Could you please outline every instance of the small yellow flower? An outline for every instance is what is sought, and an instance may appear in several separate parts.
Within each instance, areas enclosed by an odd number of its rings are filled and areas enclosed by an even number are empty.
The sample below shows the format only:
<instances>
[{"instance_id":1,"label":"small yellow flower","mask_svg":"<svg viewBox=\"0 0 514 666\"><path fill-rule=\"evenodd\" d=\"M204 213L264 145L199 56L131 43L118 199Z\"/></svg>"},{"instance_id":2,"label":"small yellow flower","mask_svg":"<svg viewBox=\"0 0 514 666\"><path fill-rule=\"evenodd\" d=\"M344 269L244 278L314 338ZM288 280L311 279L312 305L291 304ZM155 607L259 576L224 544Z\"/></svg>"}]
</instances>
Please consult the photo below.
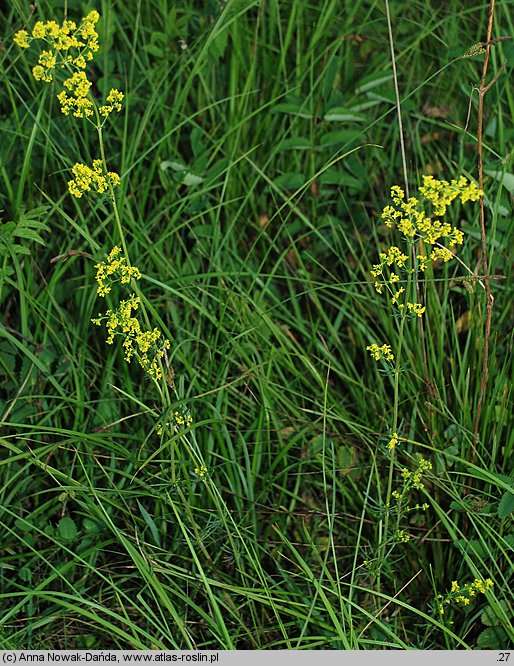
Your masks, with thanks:
<instances>
[{"instance_id":1,"label":"small yellow flower","mask_svg":"<svg viewBox=\"0 0 514 666\"><path fill-rule=\"evenodd\" d=\"M384 344L380 347L375 343L374 344L367 346L365 350L369 351L374 360L381 360L382 358L391 363L394 359L390 345Z\"/></svg>"},{"instance_id":2,"label":"small yellow flower","mask_svg":"<svg viewBox=\"0 0 514 666\"><path fill-rule=\"evenodd\" d=\"M20 30L15 34L14 39L14 43L21 48L29 48L30 45L28 39L28 32L25 30Z\"/></svg>"},{"instance_id":3,"label":"small yellow flower","mask_svg":"<svg viewBox=\"0 0 514 666\"><path fill-rule=\"evenodd\" d=\"M102 160L94 160L92 168L80 163L76 163L72 169L73 179L68 182L68 187L71 194L77 198L81 197L83 193L94 190L99 193L103 193L111 187L117 187L120 183L120 179L119 175L113 172L107 172L104 174Z\"/></svg>"},{"instance_id":4,"label":"small yellow flower","mask_svg":"<svg viewBox=\"0 0 514 666\"><path fill-rule=\"evenodd\" d=\"M123 93L115 89L111 89L107 97L108 104L100 107L99 110L100 115L106 117L114 111L118 112L121 111L122 105L121 103L124 97Z\"/></svg>"},{"instance_id":5,"label":"small yellow flower","mask_svg":"<svg viewBox=\"0 0 514 666\"><path fill-rule=\"evenodd\" d=\"M421 317L427 308L418 303L415 303L407 302L407 306L408 310L409 310L419 317Z\"/></svg>"}]
</instances>

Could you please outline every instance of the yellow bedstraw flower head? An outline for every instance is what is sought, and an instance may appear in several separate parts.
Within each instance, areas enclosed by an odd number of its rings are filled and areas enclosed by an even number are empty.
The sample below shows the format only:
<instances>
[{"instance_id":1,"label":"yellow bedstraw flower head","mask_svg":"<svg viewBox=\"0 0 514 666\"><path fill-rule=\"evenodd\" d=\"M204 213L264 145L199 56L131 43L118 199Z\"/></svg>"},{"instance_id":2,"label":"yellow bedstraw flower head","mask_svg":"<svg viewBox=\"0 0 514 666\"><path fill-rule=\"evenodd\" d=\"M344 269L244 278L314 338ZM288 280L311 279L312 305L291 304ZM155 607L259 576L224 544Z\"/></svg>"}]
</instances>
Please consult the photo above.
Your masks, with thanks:
<instances>
[{"instance_id":1,"label":"yellow bedstraw flower head","mask_svg":"<svg viewBox=\"0 0 514 666\"><path fill-rule=\"evenodd\" d=\"M115 245L107 257L107 261L98 263L95 267L97 271L96 276L97 286L97 294L102 297L109 293L113 285L118 282L122 284L128 284L132 279L139 280L141 276L140 270L136 267L127 265L125 257L121 256L121 248Z\"/></svg>"},{"instance_id":2,"label":"yellow bedstraw flower head","mask_svg":"<svg viewBox=\"0 0 514 666\"><path fill-rule=\"evenodd\" d=\"M25 30L19 30L15 35L13 39L13 40L18 47L22 48L29 48L30 45L28 39L28 32Z\"/></svg>"},{"instance_id":3,"label":"yellow bedstraw flower head","mask_svg":"<svg viewBox=\"0 0 514 666\"><path fill-rule=\"evenodd\" d=\"M117 187L120 183L120 178L118 174L104 171L102 161L100 160L93 160L92 168L80 163L76 163L72 169L73 179L68 182L68 188L70 193L77 198L81 198L83 193L94 190L99 193L103 193L111 187Z\"/></svg>"},{"instance_id":4,"label":"yellow bedstraw flower head","mask_svg":"<svg viewBox=\"0 0 514 666\"><path fill-rule=\"evenodd\" d=\"M390 345L384 344L380 347L375 343L374 344L367 346L366 350L370 352L371 356L377 361L384 359L388 362L393 362L394 358Z\"/></svg>"},{"instance_id":5,"label":"yellow bedstraw flower head","mask_svg":"<svg viewBox=\"0 0 514 666\"><path fill-rule=\"evenodd\" d=\"M184 411L182 412L176 410L173 414L171 419L166 420L164 423L159 423L156 427L156 431L158 435L162 435L165 430L170 434L174 432L179 432L186 428L190 428L193 423L193 419L190 414Z\"/></svg>"},{"instance_id":6,"label":"yellow bedstraw flower head","mask_svg":"<svg viewBox=\"0 0 514 666\"><path fill-rule=\"evenodd\" d=\"M85 67L85 62L92 59L93 55L98 49L98 36L95 26L99 19L98 11L93 11L83 18L79 26L73 21L65 19L60 27L55 21L42 22L38 20L34 25L30 35L27 30L21 30L16 33L13 41L21 48L29 48L32 41L41 40L47 44L54 62L52 68L73 64L77 67ZM69 54L69 50L75 50L75 53Z\"/></svg>"},{"instance_id":7,"label":"yellow bedstraw flower head","mask_svg":"<svg viewBox=\"0 0 514 666\"><path fill-rule=\"evenodd\" d=\"M123 93L122 93L116 89L111 89L106 99L109 104L104 105L99 108L99 112L102 116L106 117L114 111L119 112L121 111L122 105L121 103L124 97Z\"/></svg>"},{"instance_id":8,"label":"yellow bedstraw flower head","mask_svg":"<svg viewBox=\"0 0 514 666\"><path fill-rule=\"evenodd\" d=\"M100 314L91 320L95 325L101 326L105 322L108 344L113 344L115 337L119 336L123 339L124 358L128 363L135 356L146 374L154 380L160 380L162 376L162 360L170 346L170 341L164 338L159 329L144 330L134 313L138 310L141 302L139 297L131 292L128 298L120 301L115 309L108 309L104 315ZM126 258L122 256L121 248L115 245L109 253L105 262L99 262L96 266L97 293L101 298L110 293L114 284L126 285L133 279L137 280L141 278L141 274L138 268L127 264ZM190 425L182 416L185 424Z\"/></svg>"},{"instance_id":9,"label":"yellow bedstraw flower head","mask_svg":"<svg viewBox=\"0 0 514 666\"><path fill-rule=\"evenodd\" d=\"M403 287L394 288L394 284L408 278L413 272L426 272L429 262L449 262L455 255L451 248L463 244L464 234L449 223L436 218L445 215L447 209L457 198L463 203L477 200L483 193L474 182L469 183L465 177L449 181L437 180L432 176L422 176L423 183L418 189L418 196L406 199L404 190L398 186L391 187L391 198L394 205L388 204L382 211L381 218L388 228L398 228L410 248L416 241L423 241L426 249L424 253L410 256L410 252L404 253L397 246L393 246L379 253L380 263L372 265L371 275L374 279L374 287L378 294L388 293L391 304L396 306L401 314L421 317L425 310L422 304L405 300L407 296Z\"/></svg>"},{"instance_id":10,"label":"yellow bedstraw flower head","mask_svg":"<svg viewBox=\"0 0 514 666\"><path fill-rule=\"evenodd\" d=\"M54 21L43 22L39 21L34 24L31 34L26 30L19 30L13 40L21 48L29 48L32 41L42 40L46 45L38 57L38 64L31 69L35 80L50 83L53 79L54 70L64 68L73 74L62 85L72 93L70 95L64 90L58 94L62 112L67 116L71 111L75 117L88 117L93 114L94 102L88 99L90 84L84 72L88 63L99 49L98 36L95 26L99 19L98 11L93 10L83 18L78 26L74 21L64 20L61 26ZM100 107L120 111L121 105L122 93L113 89L108 97L109 107Z\"/></svg>"},{"instance_id":11,"label":"yellow bedstraw flower head","mask_svg":"<svg viewBox=\"0 0 514 666\"><path fill-rule=\"evenodd\" d=\"M438 595L437 600L437 605L440 615L444 615L445 609L453 604L457 605L470 606L477 594L485 594L494 585L492 579L476 579L472 582L461 586L457 581L452 581L450 592L445 595Z\"/></svg>"},{"instance_id":12,"label":"yellow bedstraw flower head","mask_svg":"<svg viewBox=\"0 0 514 666\"><path fill-rule=\"evenodd\" d=\"M72 94L68 94L65 89L57 96L61 106L61 110L64 115L68 115L71 111L75 117L85 117L93 115L93 102L88 97L89 91L92 84L87 78L83 71L77 71L70 77L64 81L63 85Z\"/></svg>"}]
</instances>

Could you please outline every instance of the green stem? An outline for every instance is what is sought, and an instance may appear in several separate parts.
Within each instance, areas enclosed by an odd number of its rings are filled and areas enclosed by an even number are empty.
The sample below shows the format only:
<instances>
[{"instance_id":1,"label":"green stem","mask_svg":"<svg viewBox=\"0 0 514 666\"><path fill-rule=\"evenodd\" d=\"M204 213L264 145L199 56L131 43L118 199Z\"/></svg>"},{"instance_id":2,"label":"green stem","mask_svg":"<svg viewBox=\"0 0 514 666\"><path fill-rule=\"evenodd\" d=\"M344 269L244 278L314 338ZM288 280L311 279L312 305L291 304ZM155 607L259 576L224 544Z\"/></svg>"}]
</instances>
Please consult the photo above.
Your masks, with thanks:
<instances>
[{"instance_id":1,"label":"green stem","mask_svg":"<svg viewBox=\"0 0 514 666\"><path fill-rule=\"evenodd\" d=\"M390 450L390 458L385 503L386 509L384 519L379 522L379 532L378 562L381 564L386 560L386 548L389 542L388 537L390 513L390 505L393 486L393 482L395 458L395 448ZM404 310L401 315L400 323L398 333L398 343L395 356L393 391L392 433L396 433L398 428L400 387L399 382L401 367L401 360L404 338L405 326L408 315ZM412 276L409 272L407 280L407 285L405 293L409 298L412 287ZM377 578L377 584L378 590L380 593L380 569Z\"/></svg>"},{"instance_id":2,"label":"green stem","mask_svg":"<svg viewBox=\"0 0 514 666\"><path fill-rule=\"evenodd\" d=\"M112 183L109 182L109 195L113 210L115 221L123 251L128 266L132 266L131 265L128 249L114 190ZM171 405L171 400L166 379L166 368L164 368L161 361L159 361L161 369L163 381L159 384L158 380L154 382L159 393L163 407ZM108 172L101 120L96 103L94 109L96 120L96 127L98 135L101 159L104 173ZM151 323L144 302L143 295L136 281L132 280L132 287L137 296L140 300L140 310L147 328L151 330Z\"/></svg>"}]
</instances>

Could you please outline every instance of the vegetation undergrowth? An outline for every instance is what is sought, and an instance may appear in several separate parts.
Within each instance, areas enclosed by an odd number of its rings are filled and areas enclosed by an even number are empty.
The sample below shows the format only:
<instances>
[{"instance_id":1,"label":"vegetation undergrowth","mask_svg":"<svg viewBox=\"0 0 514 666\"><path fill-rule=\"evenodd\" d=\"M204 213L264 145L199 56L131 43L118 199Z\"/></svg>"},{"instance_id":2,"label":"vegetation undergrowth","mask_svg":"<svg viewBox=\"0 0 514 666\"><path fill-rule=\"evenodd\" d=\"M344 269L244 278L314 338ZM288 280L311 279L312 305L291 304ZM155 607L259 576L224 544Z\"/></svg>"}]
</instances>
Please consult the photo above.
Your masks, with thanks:
<instances>
[{"instance_id":1,"label":"vegetation undergrowth","mask_svg":"<svg viewBox=\"0 0 514 666\"><path fill-rule=\"evenodd\" d=\"M514 639L512 584L514 538L513 421L512 154L514 101L509 84L512 56L512 1L496 1L490 67L483 140L477 135L478 89L483 58L488 7L422 1L390 3L394 59L383 58L388 36L387 3L296 2L245 0L194 2L38 2L37 6L17 0L0 12L2 23L0 134L0 305L0 531L0 647L13 649L118 648L137 649L507 649ZM488 270L483 267L478 202L483 196L487 225ZM485 329L487 281L494 296L490 337ZM483 149L483 191L477 186L477 142ZM484 384L481 363L487 336L489 379Z\"/></svg>"}]
</instances>

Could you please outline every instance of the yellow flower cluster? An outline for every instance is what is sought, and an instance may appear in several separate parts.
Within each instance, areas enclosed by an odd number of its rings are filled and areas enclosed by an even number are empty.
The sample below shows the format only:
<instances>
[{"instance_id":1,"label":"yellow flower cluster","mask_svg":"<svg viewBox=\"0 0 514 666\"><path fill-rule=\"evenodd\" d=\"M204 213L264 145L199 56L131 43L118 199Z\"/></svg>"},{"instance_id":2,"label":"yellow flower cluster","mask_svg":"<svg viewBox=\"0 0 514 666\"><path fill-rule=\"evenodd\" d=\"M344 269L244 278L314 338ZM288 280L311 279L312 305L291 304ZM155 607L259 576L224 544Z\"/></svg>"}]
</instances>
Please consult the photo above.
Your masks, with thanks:
<instances>
[{"instance_id":1,"label":"yellow flower cluster","mask_svg":"<svg viewBox=\"0 0 514 666\"><path fill-rule=\"evenodd\" d=\"M384 208L381 217L389 228L397 227L408 240L421 239L432 246L440 239L447 239L449 247L463 243L463 233L449 224L436 219L446 214L447 207L456 199L460 197L461 202L476 201L482 193L474 182L469 184L465 177L461 177L457 180L453 180L449 183L444 180L437 180L430 176L423 176L423 185L417 188L422 200L411 196L406 201L404 191L398 186L392 186L391 191L391 196L394 206L389 205ZM426 208L432 208L427 213Z\"/></svg>"},{"instance_id":2,"label":"yellow flower cluster","mask_svg":"<svg viewBox=\"0 0 514 666\"><path fill-rule=\"evenodd\" d=\"M403 468L401 475L403 481L401 490L396 490L392 492L392 497L399 502L403 500L407 496L411 489L420 490L424 488L424 484L422 480L424 473L432 469L432 464L428 461L420 457L415 471L411 472L407 468ZM424 504L420 506L417 504L415 508L425 509L429 506Z\"/></svg>"},{"instance_id":3,"label":"yellow flower cluster","mask_svg":"<svg viewBox=\"0 0 514 666\"><path fill-rule=\"evenodd\" d=\"M64 68L68 71L76 71L62 83L69 93L64 89L57 95L64 115L72 114L79 118L88 118L94 114L95 104L89 93L92 83L88 80L84 71L88 62L92 60L99 47L96 25L100 17L97 11L93 10L84 17L78 26L74 21L66 20L59 26L55 21L43 22L39 21L35 24L30 35L26 30L19 30L13 39L20 48L29 48L32 41L41 39L49 48L40 52L37 65L32 70L34 78L39 81L50 83L53 79L54 70ZM111 89L107 97L107 104L101 106L97 109L101 116L106 117L114 111L121 112L123 95L118 89Z\"/></svg>"},{"instance_id":4,"label":"yellow flower cluster","mask_svg":"<svg viewBox=\"0 0 514 666\"><path fill-rule=\"evenodd\" d=\"M207 475L208 471L208 469L203 465L198 468L199 467L195 467L194 470L195 474L201 478L203 478Z\"/></svg>"},{"instance_id":5,"label":"yellow flower cluster","mask_svg":"<svg viewBox=\"0 0 514 666\"><path fill-rule=\"evenodd\" d=\"M418 188L420 198L411 197L406 200L404 191L398 186L391 187L391 197L394 205L389 205L384 208L381 216L386 225L391 228L395 227L402 233L409 245L420 239L428 246L438 245L417 256L413 267L409 258L394 245L386 252L379 253L380 263L374 265L370 274L375 278L374 285L375 289L380 295L387 289L392 304L397 306L401 313L410 313L419 317L425 312L425 307L418 303L403 301L404 287L398 289L392 286L400 280L399 272L409 273L426 271L429 261L450 261L454 255L449 248L463 243L463 233L448 223L440 221L435 217L445 215L448 206L459 197L462 203L469 201L476 201L482 193L474 183L469 183L464 176L450 182L435 179L431 176L423 176L423 185ZM449 247L440 244L444 238Z\"/></svg>"},{"instance_id":6,"label":"yellow flower cluster","mask_svg":"<svg viewBox=\"0 0 514 666\"><path fill-rule=\"evenodd\" d=\"M57 68L70 68L85 69L88 61L91 61L98 50L98 36L95 27L99 19L98 11L92 11L83 19L78 27L74 21L65 20L60 27L54 20L44 23L40 21L36 22L30 34L25 30L17 31L13 41L21 48L29 48L32 41L41 40L47 44L50 50L43 50L39 56L38 63L33 69L33 75L36 80L49 82L53 80L52 72Z\"/></svg>"},{"instance_id":7,"label":"yellow flower cluster","mask_svg":"<svg viewBox=\"0 0 514 666\"><path fill-rule=\"evenodd\" d=\"M96 264L95 268L97 269L96 279L98 284L97 293L101 298L110 292L113 284L119 281L122 284L128 284L132 278L137 279L141 279L141 273L137 267L129 267L126 262L125 258L121 256L121 248L115 245L107 257L107 261Z\"/></svg>"},{"instance_id":8,"label":"yellow flower cluster","mask_svg":"<svg viewBox=\"0 0 514 666\"><path fill-rule=\"evenodd\" d=\"M64 90L57 95L59 101L61 105L61 110L64 115L68 115L71 111L75 117L88 117L94 114L94 103L87 97L92 84L87 78L83 71L77 71L71 77L64 81L64 87L71 92L71 96Z\"/></svg>"},{"instance_id":9,"label":"yellow flower cluster","mask_svg":"<svg viewBox=\"0 0 514 666\"><path fill-rule=\"evenodd\" d=\"M387 445L387 449L392 450L394 449L401 439L396 432L394 432L391 437Z\"/></svg>"},{"instance_id":10,"label":"yellow flower cluster","mask_svg":"<svg viewBox=\"0 0 514 666\"><path fill-rule=\"evenodd\" d=\"M402 529L397 529L393 536L393 541L394 541L398 543L406 543L410 540L410 536L406 531Z\"/></svg>"},{"instance_id":11,"label":"yellow flower cluster","mask_svg":"<svg viewBox=\"0 0 514 666\"><path fill-rule=\"evenodd\" d=\"M384 359L389 362L392 362L394 359L390 345L385 344L380 347L376 344L373 344L366 347L366 350L370 352L371 356L378 361Z\"/></svg>"},{"instance_id":12,"label":"yellow flower cluster","mask_svg":"<svg viewBox=\"0 0 514 666\"><path fill-rule=\"evenodd\" d=\"M141 300L132 292L127 300L121 300L115 310L108 309L104 316L100 313L97 318L91 319L94 324L101 326L104 321L108 335L106 342L111 345L118 334L123 338L124 358L129 363L134 355L143 369L151 378L159 381L162 377L161 361L170 345L170 341L164 338L157 327L150 331L142 330L140 322L133 314L138 308ZM97 272L96 279L98 284L97 291L98 295L103 297L110 292L114 283L128 284L132 278L140 280L141 274L138 268L128 266L124 257L120 257L121 249L116 246L110 251L106 262L102 262L96 265Z\"/></svg>"},{"instance_id":13,"label":"yellow flower cluster","mask_svg":"<svg viewBox=\"0 0 514 666\"><path fill-rule=\"evenodd\" d=\"M193 420L190 414L184 414L178 411L175 411L172 416L172 418L168 420L164 423L159 423L156 427L156 431L158 435L162 435L165 429L170 432L178 431L184 428L188 428L193 424Z\"/></svg>"},{"instance_id":14,"label":"yellow flower cluster","mask_svg":"<svg viewBox=\"0 0 514 666\"><path fill-rule=\"evenodd\" d=\"M490 577L484 580L480 579L476 579L472 582L460 587L457 581L452 581L451 591L444 596L438 594L438 607L440 615L444 615L446 607L453 603L465 606L469 606L473 598L478 594L485 594L494 584Z\"/></svg>"},{"instance_id":15,"label":"yellow flower cluster","mask_svg":"<svg viewBox=\"0 0 514 666\"><path fill-rule=\"evenodd\" d=\"M413 511L426 511L429 507L428 503L409 505L409 496L412 490L421 490L424 486L422 479L424 473L433 468L430 462L420 458L414 473L404 468L402 472L402 487L391 492L391 496L395 502L394 508L388 503L386 506L387 511L396 514L399 523L400 518ZM410 536L404 529L397 529L392 536L392 541L405 543L410 540ZM401 438L394 432L387 447L392 450Z\"/></svg>"},{"instance_id":16,"label":"yellow flower cluster","mask_svg":"<svg viewBox=\"0 0 514 666\"><path fill-rule=\"evenodd\" d=\"M111 89L108 95L106 101L109 103L100 107L99 110L100 115L106 117L114 111L121 112L122 105L121 103L124 97L123 93L122 93L116 89Z\"/></svg>"},{"instance_id":17,"label":"yellow flower cluster","mask_svg":"<svg viewBox=\"0 0 514 666\"><path fill-rule=\"evenodd\" d=\"M404 485L406 485L410 488L420 489L424 488L424 484L422 483L422 479L423 473L432 469L432 464L428 461L422 458L420 458L418 462L418 468L413 472L411 472L404 467L401 475L404 480Z\"/></svg>"},{"instance_id":18,"label":"yellow flower cluster","mask_svg":"<svg viewBox=\"0 0 514 666\"><path fill-rule=\"evenodd\" d=\"M118 174L114 172L104 172L102 160L93 160L92 168L80 163L76 163L72 169L73 179L68 182L68 188L70 193L77 198L81 198L83 193L93 189L99 193L103 193L111 187L119 186L120 182L120 178Z\"/></svg>"},{"instance_id":19,"label":"yellow flower cluster","mask_svg":"<svg viewBox=\"0 0 514 666\"><path fill-rule=\"evenodd\" d=\"M482 193L475 183L469 183L465 177L461 176L458 181L453 179L450 183L443 180L439 181L430 176L423 176L423 186L419 188L419 192L429 201L432 203L434 210L436 216L444 216L446 212L446 208L459 196L462 203L469 201L477 201Z\"/></svg>"},{"instance_id":20,"label":"yellow flower cluster","mask_svg":"<svg viewBox=\"0 0 514 666\"><path fill-rule=\"evenodd\" d=\"M32 69L34 78L39 81L50 83L56 69L64 69L72 75L63 82L63 88L57 95L63 114L89 119L99 130L113 111L120 112L124 95L118 89L111 89L104 105L98 106L91 94L91 84L84 70L99 48L96 25L100 17L98 11L94 10L85 15L78 26L74 21L66 20L60 25L54 21L36 22L30 35L26 30L17 31L13 41L21 48L29 48L32 41L41 40L49 47L41 51L37 65ZM82 164L75 164L73 171L74 179L68 182L68 187L71 194L79 199L83 193L93 189L100 193L119 184L121 178L114 172L104 172L101 160L95 160L92 168ZM96 114L96 121L90 118Z\"/></svg>"}]
</instances>

